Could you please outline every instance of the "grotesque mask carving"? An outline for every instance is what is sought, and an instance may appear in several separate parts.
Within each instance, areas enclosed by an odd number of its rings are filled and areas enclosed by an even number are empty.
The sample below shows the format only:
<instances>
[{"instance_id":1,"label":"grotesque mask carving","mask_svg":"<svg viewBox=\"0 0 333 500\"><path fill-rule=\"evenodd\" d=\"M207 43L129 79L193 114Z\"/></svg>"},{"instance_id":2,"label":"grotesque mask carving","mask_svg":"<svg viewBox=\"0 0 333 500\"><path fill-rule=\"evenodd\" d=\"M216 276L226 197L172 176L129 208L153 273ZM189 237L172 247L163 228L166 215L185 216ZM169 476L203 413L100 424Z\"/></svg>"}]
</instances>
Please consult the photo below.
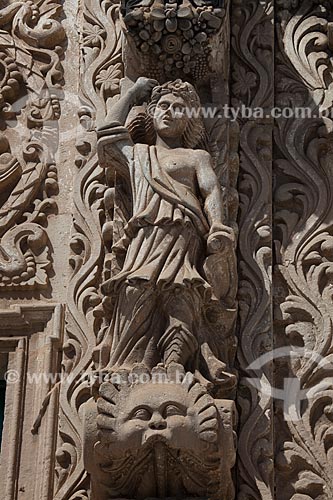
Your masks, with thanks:
<instances>
[{"instance_id":1,"label":"grotesque mask carving","mask_svg":"<svg viewBox=\"0 0 333 500\"><path fill-rule=\"evenodd\" d=\"M195 381L193 375L179 368L168 375L164 367L159 367L150 374L146 371L136 368L131 373L119 375L113 373L112 380L118 379L119 383L104 382L100 388L97 401L98 417L86 420L97 421L99 432L95 444L91 442L91 449L86 452L87 469L91 472L98 471L94 476L94 498L104 499L121 498L135 498L139 500L151 497L155 498L178 497L182 495L188 497L208 496L213 499L226 500L233 497L229 470L233 467L235 453L233 439L232 404L216 400L209 396L205 388Z\"/></svg>"}]
</instances>

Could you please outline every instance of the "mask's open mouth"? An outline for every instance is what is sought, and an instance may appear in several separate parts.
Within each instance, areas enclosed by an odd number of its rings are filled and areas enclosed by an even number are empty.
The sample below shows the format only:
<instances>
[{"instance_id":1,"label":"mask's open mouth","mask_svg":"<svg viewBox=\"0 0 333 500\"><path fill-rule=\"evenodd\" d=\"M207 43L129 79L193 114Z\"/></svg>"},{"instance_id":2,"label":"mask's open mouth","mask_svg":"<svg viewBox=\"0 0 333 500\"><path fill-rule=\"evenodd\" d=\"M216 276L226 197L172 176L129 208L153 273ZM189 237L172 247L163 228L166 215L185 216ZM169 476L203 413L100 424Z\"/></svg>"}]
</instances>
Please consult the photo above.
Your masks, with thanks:
<instances>
[{"instance_id":1,"label":"mask's open mouth","mask_svg":"<svg viewBox=\"0 0 333 500\"><path fill-rule=\"evenodd\" d=\"M167 441L167 437L162 435L163 434L160 433L164 431L152 431L152 434L149 436L147 438L144 446L148 446L147 445L152 448L157 444L162 444L166 446Z\"/></svg>"}]
</instances>

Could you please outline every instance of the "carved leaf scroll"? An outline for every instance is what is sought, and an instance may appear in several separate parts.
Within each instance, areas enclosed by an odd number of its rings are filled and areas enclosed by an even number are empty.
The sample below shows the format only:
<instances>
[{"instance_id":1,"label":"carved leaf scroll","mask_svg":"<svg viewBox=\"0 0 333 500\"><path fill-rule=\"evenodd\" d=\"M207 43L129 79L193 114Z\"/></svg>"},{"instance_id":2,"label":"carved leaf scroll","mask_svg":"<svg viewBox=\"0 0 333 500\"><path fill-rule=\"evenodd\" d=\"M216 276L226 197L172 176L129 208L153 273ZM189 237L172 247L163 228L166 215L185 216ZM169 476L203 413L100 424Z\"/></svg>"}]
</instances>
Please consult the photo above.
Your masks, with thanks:
<instances>
[{"instance_id":1,"label":"carved leaf scroll","mask_svg":"<svg viewBox=\"0 0 333 500\"><path fill-rule=\"evenodd\" d=\"M57 178L54 157L57 145L57 121L60 115L59 94L62 77L60 58L63 51L62 43L65 37L64 31L57 18L61 9L61 5L47 0L39 4L15 2L5 6L0 13L0 178L1 187L0 212L0 290L48 286L48 272L51 262L47 233L44 228L48 213L56 207L52 197L57 191ZM27 132L24 138L16 129L22 124Z\"/></svg>"},{"instance_id":2,"label":"carved leaf scroll","mask_svg":"<svg viewBox=\"0 0 333 500\"><path fill-rule=\"evenodd\" d=\"M274 137L280 154L275 166L277 174L281 180L277 183L275 197L277 207L275 217L277 230L276 237L278 268L277 278L284 292L281 296L277 313L277 329L281 344L297 352L284 362L284 368L289 376L297 379L303 392L297 417L284 422L279 412L279 426L282 436L278 441L279 449L277 473L277 493L281 499L287 498L330 499L333 493L332 474L332 370L331 366L332 352L332 226L331 222L332 200L331 164L332 160L332 121L326 117L319 118L319 111L332 109L331 84L332 68L327 36L328 22L332 15L331 6L326 2L312 2L295 4L293 9L280 2L278 31L280 40L279 62L277 78L277 101L292 107L303 106L312 110L312 117L305 119L278 120Z\"/></svg>"},{"instance_id":3,"label":"carved leaf scroll","mask_svg":"<svg viewBox=\"0 0 333 500\"><path fill-rule=\"evenodd\" d=\"M273 338L271 324L272 282L272 221L271 208L272 200L271 189L272 167L272 122L269 118L265 120L244 117L239 120L240 126L240 172L238 186L240 200L239 223L239 320L238 331L239 341L237 353L240 375L237 397L240 413L240 421L238 437L238 498L242 500L257 499L274 499L274 467L272 398L269 392L259 391L253 385L253 379L259 379L263 385L271 386L273 382L271 363L265 363L259 371L250 368L259 358L273 350ZM273 1L250 1L245 3L238 0L232 2L232 18L231 22L232 38L231 66L232 70L231 102L234 107L249 106L252 110L258 107L268 110L273 106L273 77L274 60Z\"/></svg>"},{"instance_id":4,"label":"carved leaf scroll","mask_svg":"<svg viewBox=\"0 0 333 500\"><path fill-rule=\"evenodd\" d=\"M103 207L104 194L106 189L104 172L98 164L96 153L96 121L105 116L108 99L117 99L122 72L119 15L118 2L99 1L93 0L83 4L82 16L81 51L82 73L80 95L82 106L79 111L80 124L76 145L78 152L76 163L78 170L74 191L73 230L71 245L72 254L70 261L73 271L68 292L68 307L66 337L64 348L63 370L73 381L71 385L62 387L60 399L61 409L60 419L61 425L59 447L57 453L57 480L55 500L79 500L88 498L89 477L84 469L83 460L82 425L82 404L90 398L93 355L97 335L102 326L104 310L101 306L103 296L100 291L100 285L103 280L104 258L105 250L103 238L102 226L106 222Z\"/></svg>"}]
</instances>

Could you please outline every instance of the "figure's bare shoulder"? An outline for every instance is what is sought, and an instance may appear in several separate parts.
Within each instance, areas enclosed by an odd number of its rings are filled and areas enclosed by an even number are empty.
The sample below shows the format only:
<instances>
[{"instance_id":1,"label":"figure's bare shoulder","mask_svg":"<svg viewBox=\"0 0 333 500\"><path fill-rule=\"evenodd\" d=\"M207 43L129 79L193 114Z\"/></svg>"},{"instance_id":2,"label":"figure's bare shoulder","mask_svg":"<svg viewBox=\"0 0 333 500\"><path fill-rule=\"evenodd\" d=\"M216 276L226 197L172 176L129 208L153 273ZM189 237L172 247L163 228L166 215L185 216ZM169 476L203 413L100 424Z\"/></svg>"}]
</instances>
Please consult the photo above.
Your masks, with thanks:
<instances>
[{"instance_id":1,"label":"figure's bare shoulder","mask_svg":"<svg viewBox=\"0 0 333 500\"><path fill-rule=\"evenodd\" d=\"M197 150L193 150L195 161L196 169L198 170L205 169L207 172L207 169L213 169L213 166L211 154L207 151L205 150L199 149Z\"/></svg>"},{"instance_id":2,"label":"figure's bare shoulder","mask_svg":"<svg viewBox=\"0 0 333 500\"><path fill-rule=\"evenodd\" d=\"M177 148L177 154L184 156L193 158L196 160L196 163L203 163L207 164L208 163L212 163L212 158L209 152L205 150L201 149L195 149ZM170 154L170 150L168 150L169 155Z\"/></svg>"},{"instance_id":3,"label":"figure's bare shoulder","mask_svg":"<svg viewBox=\"0 0 333 500\"><path fill-rule=\"evenodd\" d=\"M211 155L208 151L201 149L197 149L199 150L193 150L199 159L207 161L211 162L212 158L211 159Z\"/></svg>"}]
</instances>

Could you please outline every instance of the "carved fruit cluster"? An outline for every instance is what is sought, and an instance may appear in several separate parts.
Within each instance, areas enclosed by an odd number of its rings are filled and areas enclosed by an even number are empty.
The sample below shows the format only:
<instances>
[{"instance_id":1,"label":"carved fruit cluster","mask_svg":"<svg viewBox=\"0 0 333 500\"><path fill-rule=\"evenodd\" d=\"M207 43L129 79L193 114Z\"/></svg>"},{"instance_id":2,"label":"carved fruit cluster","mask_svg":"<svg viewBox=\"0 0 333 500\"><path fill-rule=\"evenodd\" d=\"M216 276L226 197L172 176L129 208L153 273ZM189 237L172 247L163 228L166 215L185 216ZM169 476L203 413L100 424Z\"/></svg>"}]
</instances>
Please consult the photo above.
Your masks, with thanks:
<instances>
[{"instance_id":1,"label":"carved fruit cluster","mask_svg":"<svg viewBox=\"0 0 333 500\"><path fill-rule=\"evenodd\" d=\"M13 101L17 97L19 90L22 77L20 73L14 60L4 52L0 52L0 110L5 105L7 101Z\"/></svg>"},{"instance_id":2,"label":"carved fruit cluster","mask_svg":"<svg viewBox=\"0 0 333 500\"><path fill-rule=\"evenodd\" d=\"M161 69L169 78L182 73L187 76L191 76L196 79L203 79L209 70L209 60L211 52L210 41L211 36L215 35L221 28L225 14L225 10L221 8L215 8L210 5L195 7L187 0L169 0L168 4L156 0L151 7L141 8L135 8L125 14L124 19L128 32L132 37L138 50L144 57L154 59L155 74L149 76L161 77Z\"/></svg>"}]
</instances>

